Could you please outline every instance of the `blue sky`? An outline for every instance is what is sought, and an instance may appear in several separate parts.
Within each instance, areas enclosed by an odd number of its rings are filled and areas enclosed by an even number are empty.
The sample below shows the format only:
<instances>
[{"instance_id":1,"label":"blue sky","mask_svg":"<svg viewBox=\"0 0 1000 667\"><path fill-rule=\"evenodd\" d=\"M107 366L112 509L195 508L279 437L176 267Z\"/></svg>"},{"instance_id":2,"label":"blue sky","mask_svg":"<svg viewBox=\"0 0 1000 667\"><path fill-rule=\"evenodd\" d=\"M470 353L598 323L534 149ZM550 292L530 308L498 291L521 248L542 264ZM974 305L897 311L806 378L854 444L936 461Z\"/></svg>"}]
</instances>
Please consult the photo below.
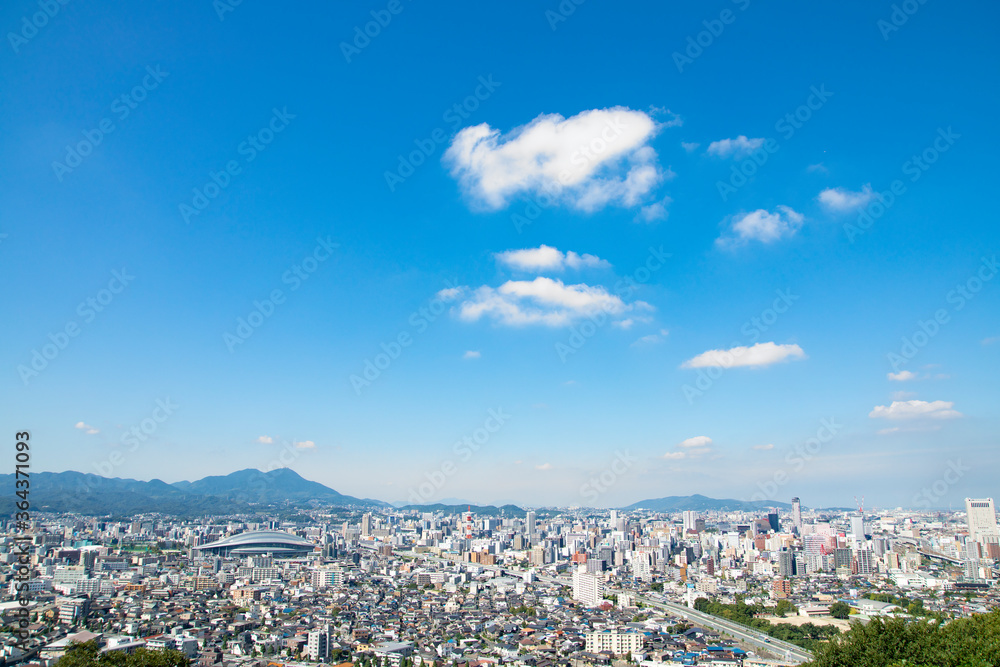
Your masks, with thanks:
<instances>
[{"instance_id":1,"label":"blue sky","mask_svg":"<svg viewBox=\"0 0 1000 667\"><path fill-rule=\"evenodd\" d=\"M952 463L964 469L960 480L924 502L958 507L965 496L996 495L1000 287L993 264L1000 242L993 218L998 55L993 4L895 6L891 3L714 2L686 8L647 3L426 4L407 0L284 9L248 2L235 6L203 0L115 10L76 1L48 9L20 0L1 9L0 269L4 280L1 394L5 431L32 430L35 468L169 481L285 464L344 493L387 500L459 498L539 504L619 506L647 498L695 493L719 497L801 499L805 505L914 505Z\"/></svg>"}]
</instances>

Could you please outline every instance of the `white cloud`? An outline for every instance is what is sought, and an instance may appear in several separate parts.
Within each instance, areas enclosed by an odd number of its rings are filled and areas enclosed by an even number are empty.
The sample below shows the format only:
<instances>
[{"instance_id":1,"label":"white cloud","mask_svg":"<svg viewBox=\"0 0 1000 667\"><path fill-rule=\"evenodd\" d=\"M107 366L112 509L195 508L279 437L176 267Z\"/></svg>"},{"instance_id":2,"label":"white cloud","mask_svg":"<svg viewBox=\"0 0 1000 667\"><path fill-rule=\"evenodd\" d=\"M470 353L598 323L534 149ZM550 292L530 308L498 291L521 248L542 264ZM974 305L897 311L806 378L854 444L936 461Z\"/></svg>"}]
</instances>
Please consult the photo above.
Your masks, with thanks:
<instances>
[{"instance_id":1,"label":"white cloud","mask_svg":"<svg viewBox=\"0 0 1000 667\"><path fill-rule=\"evenodd\" d=\"M462 129L445 152L443 160L468 196L477 204L492 210L503 208L517 195L547 193L557 201L583 211L594 211L609 205L632 207L638 205L664 178L655 152L648 144L660 127L648 114L622 107L584 111L567 119L558 114L544 114L504 135L486 123Z\"/></svg>"},{"instance_id":2,"label":"white cloud","mask_svg":"<svg viewBox=\"0 0 1000 667\"><path fill-rule=\"evenodd\" d=\"M477 350L469 350L464 353L463 358L467 360L472 359L477 359L481 358L481 352Z\"/></svg>"},{"instance_id":3,"label":"white cloud","mask_svg":"<svg viewBox=\"0 0 1000 667\"><path fill-rule=\"evenodd\" d=\"M553 467L551 463L542 463L544 464L537 465L534 467L538 470L547 471L547 470L551 470Z\"/></svg>"},{"instance_id":4,"label":"white cloud","mask_svg":"<svg viewBox=\"0 0 1000 667\"><path fill-rule=\"evenodd\" d=\"M908 391L895 391L890 395L893 400L905 400L913 397L917 395L916 392Z\"/></svg>"},{"instance_id":5,"label":"white cloud","mask_svg":"<svg viewBox=\"0 0 1000 667\"><path fill-rule=\"evenodd\" d=\"M641 208L639 213L635 217L635 222L640 222L651 223L667 219L668 215L667 207L672 201L671 197L666 197L660 201L650 204Z\"/></svg>"},{"instance_id":6,"label":"white cloud","mask_svg":"<svg viewBox=\"0 0 1000 667\"><path fill-rule=\"evenodd\" d=\"M307 440L305 441L299 441L294 443L295 447L301 449L312 449L316 447L316 444L312 441Z\"/></svg>"},{"instance_id":7,"label":"white cloud","mask_svg":"<svg viewBox=\"0 0 1000 667\"><path fill-rule=\"evenodd\" d=\"M694 142L681 142L682 148L689 153L695 151L701 144Z\"/></svg>"},{"instance_id":8,"label":"white cloud","mask_svg":"<svg viewBox=\"0 0 1000 667\"><path fill-rule=\"evenodd\" d=\"M860 192L854 192L841 188L829 188L822 191L817 198L823 205L832 210L839 212L847 212L867 205L875 195L870 184L866 184Z\"/></svg>"},{"instance_id":9,"label":"white cloud","mask_svg":"<svg viewBox=\"0 0 1000 667\"><path fill-rule=\"evenodd\" d=\"M584 284L566 285L562 281L545 277L537 277L531 281L508 281L497 288L481 286L459 305L459 318L468 321L476 321L483 317L488 317L501 325L516 326L538 324L556 327L569 325L580 319L601 313L611 316L620 316L637 309L652 310L652 306L641 301L626 304L619 296L610 294L604 287Z\"/></svg>"},{"instance_id":10,"label":"white cloud","mask_svg":"<svg viewBox=\"0 0 1000 667\"><path fill-rule=\"evenodd\" d=\"M929 402L918 400L911 400L907 401L893 401L890 406L876 406L869 414L869 418L881 418L895 420L903 420L924 418L933 419L948 419L962 417L961 413L953 409L953 402L943 401L933 401Z\"/></svg>"},{"instance_id":11,"label":"white cloud","mask_svg":"<svg viewBox=\"0 0 1000 667\"><path fill-rule=\"evenodd\" d=\"M740 135L734 139L727 139L711 142L706 151L708 154L724 158L730 157L739 158L746 156L762 146L764 142L764 138L755 138L749 139L744 135Z\"/></svg>"},{"instance_id":12,"label":"white cloud","mask_svg":"<svg viewBox=\"0 0 1000 667\"><path fill-rule=\"evenodd\" d=\"M904 370L897 373L888 373L887 378L891 381L896 381L898 382L914 380L918 378L916 374L908 370Z\"/></svg>"},{"instance_id":13,"label":"white cloud","mask_svg":"<svg viewBox=\"0 0 1000 667\"><path fill-rule=\"evenodd\" d=\"M686 458L686 453L682 451L678 451L676 452L668 452L664 454L662 458L670 460L677 460Z\"/></svg>"},{"instance_id":14,"label":"white cloud","mask_svg":"<svg viewBox=\"0 0 1000 667\"><path fill-rule=\"evenodd\" d=\"M630 329L635 323L635 320L632 318L626 318L626 319L613 323L613 326L626 330Z\"/></svg>"},{"instance_id":15,"label":"white cloud","mask_svg":"<svg viewBox=\"0 0 1000 667\"><path fill-rule=\"evenodd\" d=\"M588 254L579 254L573 251L564 253L557 249L543 244L536 248L510 250L495 254L496 259L499 263L513 269L524 271L540 272L545 271L562 271L566 269L595 268L611 268L610 263L594 255Z\"/></svg>"},{"instance_id":16,"label":"white cloud","mask_svg":"<svg viewBox=\"0 0 1000 667\"><path fill-rule=\"evenodd\" d=\"M888 435L898 433L905 433L922 432L937 431L941 429L940 425L923 425L925 426L909 427L894 427L879 429L876 433L879 435Z\"/></svg>"},{"instance_id":17,"label":"white cloud","mask_svg":"<svg viewBox=\"0 0 1000 667\"><path fill-rule=\"evenodd\" d=\"M451 301L461 296L463 289L462 287L450 287L438 291L436 295L439 300L446 301Z\"/></svg>"},{"instance_id":18,"label":"white cloud","mask_svg":"<svg viewBox=\"0 0 1000 667\"><path fill-rule=\"evenodd\" d=\"M678 443L677 447L688 448L701 448L710 446L713 442L711 438L707 436L695 436Z\"/></svg>"},{"instance_id":19,"label":"white cloud","mask_svg":"<svg viewBox=\"0 0 1000 667\"><path fill-rule=\"evenodd\" d=\"M271 436L263 435L258 437L256 441L262 444L273 444L273 439Z\"/></svg>"},{"instance_id":20,"label":"white cloud","mask_svg":"<svg viewBox=\"0 0 1000 667\"><path fill-rule=\"evenodd\" d=\"M683 363L682 368L720 367L724 368L747 367L761 367L793 359L803 359L807 356L798 344L784 344L780 345L773 342L765 342L748 347L740 346L725 350L721 349L709 350Z\"/></svg>"},{"instance_id":21,"label":"white cloud","mask_svg":"<svg viewBox=\"0 0 1000 667\"><path fill-rule=\"evenodd\" d=\"M764 451L768 451L774 449L774 445L769 443L770 444L754 445L752 448L755 450Z\"/></svg>"},{"instance_id":22,"label":"white cloud","mask_svg":"<svg viewBox=\"0 0 1000 667\"><path fill-rule=\"evenodd\" d=\"M97 434L101 431L95 427L89 425L82 421L78 421L74 426L74 428L81 430L88 434Z\"/></svg>"},{"instance_id":23,"label":"white cloud","mask_svg":"<svg viewBox=\"0 0 1000 667\"><path fill-rule=\"evenodd\" d=\"M721 237L716 241L718 245L741 245L752 239L764 243L771 243L781 239L793 236L800 228L804 220L804 216L787 206L779 205L774 213L761 209L734 217L730 226L729 235Z\"/></svg>"},{"instance_id":24,"label":"white cloud","mask_svg":"<svg viewBox=\"0 0 1000 667\"><path fill-rule=\"evenodd\" d=\"M633 342L632 346L662 343L669 334L668 329L661 329L659 333L646 335Z\"/></svg>"},{"instance_id":25,"label":"white cloud","mask_svg":"<svg viewBox=\"0 0 1000 667\"><path fill-rule=\"evenodd\" d=\"M818 163L809 165L806 169L807 172L813 172L828 173L829 170L827 168L822 162Z\"/></svg>"}]
</instances>

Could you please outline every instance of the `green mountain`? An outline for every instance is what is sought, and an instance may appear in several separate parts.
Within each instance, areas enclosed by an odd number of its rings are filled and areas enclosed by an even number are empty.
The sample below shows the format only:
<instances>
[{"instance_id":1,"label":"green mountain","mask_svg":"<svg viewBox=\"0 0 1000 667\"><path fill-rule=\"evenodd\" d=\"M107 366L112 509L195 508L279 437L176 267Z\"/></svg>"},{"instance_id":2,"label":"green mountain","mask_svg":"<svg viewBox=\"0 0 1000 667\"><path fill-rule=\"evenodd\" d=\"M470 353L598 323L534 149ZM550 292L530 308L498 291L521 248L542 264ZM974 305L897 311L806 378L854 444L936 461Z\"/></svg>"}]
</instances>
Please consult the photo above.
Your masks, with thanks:
<instances>
[{"instance_id":1,"label":"green mountain","mask_svg":"<svg viewBox=\"0 0 1000 667\"><path fill-rule=\"evenodd\" d=\"M774 501L746 501L731 499L714 499L698 494L687 496L672 496L656 499L649 499L638 502L621 509L628 510L634 510L643 509L658 512L706 511L760 511L775 508L790 510L790 504Z\"/></svg>"}]
</instances>

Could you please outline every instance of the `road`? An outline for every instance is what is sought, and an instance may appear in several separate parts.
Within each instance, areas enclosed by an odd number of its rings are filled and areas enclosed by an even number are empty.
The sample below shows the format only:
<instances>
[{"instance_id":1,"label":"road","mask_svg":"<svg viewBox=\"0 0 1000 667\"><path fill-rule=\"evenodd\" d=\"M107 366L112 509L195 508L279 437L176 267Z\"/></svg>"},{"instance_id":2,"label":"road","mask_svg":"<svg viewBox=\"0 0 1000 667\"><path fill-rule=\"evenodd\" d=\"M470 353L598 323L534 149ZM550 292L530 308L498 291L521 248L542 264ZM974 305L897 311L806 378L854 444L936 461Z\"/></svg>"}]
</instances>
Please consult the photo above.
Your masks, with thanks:
<instances>
[{"instance_id":1,"label":"road","mask_svg":"<svg viewBox=\"0 0 1000 667\"><path fill-rule=\"evenodd\" d=\"M645 605L661 609L691 621L701 626L733 636L749 645L776 655L788 661L802 663L812 660L812 654L799 646L784 641L769 637L765 634L737 623L710 615L679 604L646 596L636 595L636 599ZM572 586L571 579L536 574L536 580L552 584ZM470 564L486 569L496 571L505 569L512 574L521 574L514 570L497 566ZM425 553L414 555L442 562L455 563L456 561L441 558ZM621 591L634 595L632 591ZM609 590L610 594L618 591Z\"/></svg>"}]
</instances>

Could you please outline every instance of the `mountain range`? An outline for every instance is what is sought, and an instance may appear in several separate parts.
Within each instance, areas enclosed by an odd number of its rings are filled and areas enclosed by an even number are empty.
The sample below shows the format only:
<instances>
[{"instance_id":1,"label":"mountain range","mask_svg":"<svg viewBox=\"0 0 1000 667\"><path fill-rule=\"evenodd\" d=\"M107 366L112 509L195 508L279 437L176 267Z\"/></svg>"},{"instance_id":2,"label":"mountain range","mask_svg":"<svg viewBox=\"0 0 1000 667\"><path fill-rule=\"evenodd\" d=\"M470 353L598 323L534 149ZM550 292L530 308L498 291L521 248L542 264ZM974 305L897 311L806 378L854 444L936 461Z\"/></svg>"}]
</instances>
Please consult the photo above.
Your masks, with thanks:
<instances>
[{"instance_id":1,"label":"mountain range","mask_svg":"<svg viewBox=\"0 0 1000 667\"><path fill-rule=\"evenodd\" d=\"M655 499L648 499L634 503L621 509L630 510L643 509L656 512L704 511L758 511L771 508L790 509L790 504L774 501L746 501L731 499L714 499L698 494L687 496L671 496Z\"/></svg>"},{"instance_id":2,"label":"mountain range","mask_svg":"<svg viewBox=\"0 0 1000 667\"><path fill-rule=\"evenodd\" d=\"M229 474L170 484L157 479L146 481L106 477L73 471L32 473L31 478L31 507L36 511L119 516L153 513L181 516L201 516L213 514L251 514L267 510L329 506L371 508L388 508L392 505L379 500L347 496L318 482L306 480L288 467L265 472L254 469L241 470ZM750 502L730 499L715 499L696 494L644 500L621 509L628 510L642 509L661 512L700 511L760 511L775 507L788 510L789 504L771 501ZM501 505L471 506L477 516L503 516L524 518L527 510L513 503ZM467 511L468 503L438 503L419 505L404 505L401 509L457 514ZM15 496L0 497L0 514L9 515L16 511ZM14 474L0 475L0 482L10 489L14 489Z\"/></svg>"}]
</instances>

